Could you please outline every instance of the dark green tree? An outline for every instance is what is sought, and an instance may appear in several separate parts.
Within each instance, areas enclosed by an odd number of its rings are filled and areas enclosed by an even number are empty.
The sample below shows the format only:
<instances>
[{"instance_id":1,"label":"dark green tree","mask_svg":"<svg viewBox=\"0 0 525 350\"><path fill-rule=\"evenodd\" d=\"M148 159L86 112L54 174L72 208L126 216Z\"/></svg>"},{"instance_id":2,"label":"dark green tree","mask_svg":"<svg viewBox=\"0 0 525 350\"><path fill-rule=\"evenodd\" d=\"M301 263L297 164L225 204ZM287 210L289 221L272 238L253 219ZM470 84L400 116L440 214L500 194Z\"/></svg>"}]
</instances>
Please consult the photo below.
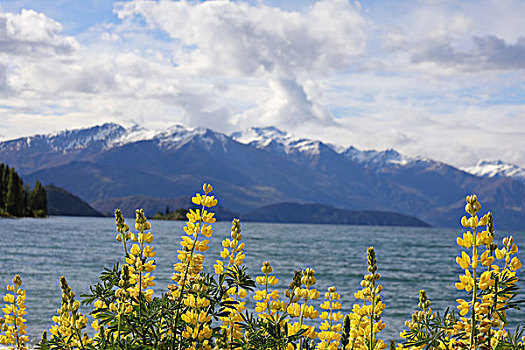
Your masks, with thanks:
<instances>
[{"instance_id":1,"label":"dark green tree","mask_svg":"<svg viewBox=\"0 0 525 350\"><path fill-rule=\"evenodd\" d=\"M7 186L6 175L8 168L5 164L1 163L0 166L0 210L3 210L5 207L5 199Z\"/></svg>"},{"instance_id":2,"label":"dark green tree","mask_svg":"<svg viewBox=\"0 0 525 350\"><path fill-rule=\"evenodd\" d=\"M25 206L24 199L25 199L23 183L22 179L19 176L13 168L9 168L9 172L7 184L7 189L5 203L5 211L9 214L15 216L24 216Z\"/></svg>"},{"instance_id":3,"label":"dark green tree","mask_svg":"<svg viewBox=\"0 0 525 350\"><path fill-rule=\"evenodd\" d=\"M47 198L45 189L39 181L36 181L35 185L29 196L29 206L28 210L30 214L36 217L43 217L47 216Z\"/></svg>"}]
</instances>

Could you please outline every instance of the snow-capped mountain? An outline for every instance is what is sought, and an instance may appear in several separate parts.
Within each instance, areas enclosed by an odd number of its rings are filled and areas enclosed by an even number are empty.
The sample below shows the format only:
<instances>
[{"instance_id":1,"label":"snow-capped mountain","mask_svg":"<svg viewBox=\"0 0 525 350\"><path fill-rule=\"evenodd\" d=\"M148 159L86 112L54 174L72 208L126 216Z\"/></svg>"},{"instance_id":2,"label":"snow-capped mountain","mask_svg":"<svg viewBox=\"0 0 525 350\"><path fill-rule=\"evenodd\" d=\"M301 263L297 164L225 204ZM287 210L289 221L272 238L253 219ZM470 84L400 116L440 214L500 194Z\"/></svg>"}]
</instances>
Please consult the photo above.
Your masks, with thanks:
<instances>
[{"instance_id":1,"label":"snow-capped mountain","mask_svg":"<svg viewBox=\"0 0 525 350\"><path fill-rule=\"evenodd\" d=\"M226 145L229 139L226 135L212 131L212 130L204 128L197 128L193 129L187 128L181 125L176 125L167 129L167 131L157 134L154 139L156 139L160 147L164 149L178 149L189 143L194 142L197 140L209 151L213 145L219 145L227 153L227 149Z\"/></svg>"},{"instance_id":2,"label":"snow-capped mountain","mask_svg":"<svg viewBox=\"0 0 525 350\"><path fill-rule=\"evenodd\" d=\"M500 160L494 160L490 161L484 160L480 160L475 166L462 168L462 170L466 172L477 176L490 178L497 177L507 177L516 179L525 182L525 168L520 167L516 165L504 162Z\"/></svg>"},{"instance_id":3,"label":"snow-capped mountain","mask_svg":"<svg viewBox=\"0 0 525 350\"><path fill-rule=\"evenodd\" d=\"M407 168L418 167L420 168L429 166L435 162L429 159L421 157L410 157L401 154L394 149L390 149L382 151L370 150L360 150L352 146L349 147L341 153L346 157L368 168L380 172L392 168L399 168L403 167Z\"/></svg>"},{"instance_id":4,"label":"snow-capped mountain","mask_svg":"<svg viewBox=\"0 0 525 350\"><path fill-rule=\"evenodd\" d=\"M269 150L287 155L296 155L301 154L307 156L313 156L318 155L323 147L333 148L331 145L322 143L322 142L294 136L288 132L282 131L274 127L251 127L242 131L233 133L231 135L232 139L238 142L251 145L259 149L264 149Z\"/></svg>"},{"instance_id":5,"label":"snow-capped mountain","mask_svg":"<svg viewBox=\"0 0 525 350\"><path fill-rule=\"evenodd\" d=\"M45 147L54 152L60 152L64 154L84 149L94 144L104 147L109 145L116 140L120 138L126 133L126 129L117 124L112 123L108 123L103 125L83 129L67 130L44 135L38 135L2 142L0 144L0 153L8 153L14 151L20 151L24 149Z\"/></svg>"},{"instance_id":6,"label":"snow-capped mountain","mask_svg":"<svg viewBox=\"0 0 525 350\"><path fill-rule=\"evenodd\" d=\"M252 127L230 135L235 140L242 143L251 145L259 149L270 150L284 155L293 156L312 157L320 154L323 149L328 149L342 155L346 158L376 172L381 172L395 168L427 167L437 162L421 157L410 157L401 154L395 150L391 149L382 151L372 150L360 150L352 146L345 149L337 146L310 139L298 137L274 127Z\"/></svg>"},{"instance_id":7,"label":"snow-capped mountain","mask_svg":"<svg viewBox=\"0 0 525 350\"><path fill-rule=\"evenodd\" d=\"M226 136L207 129L198 128L194 129L178 125L172 126L163 131L152 130L136 125L126 128L113 122L101 125L88 128L61 131L45 135L38 135L0 142L0 159L16 168L22 174L28 173L43 168L60 165L79 160L89 160L103 152L130 144L147 141L155 142L162 149L177 149L199 137L201 142L209 146L220 139L224 143Z\"/></svg>"},{"instance_id":8,"label":"snow-capped mountain","mask_svg":"<svg viewBox=\"0 0 525 350\"><path fill-rule=\"evenodd\" d=\"M394 150L376 151L362 151L353 147L340 151L335 147L319 141L297 137L273 127L249 129L228 135L207 129L191 129L177 124L160 132L136 126L127 128L110 123L91 128L67 131L0 142L0 161L17 169L27 183L34 183L37 179L46 185L53 183L90 202L112 198L138 195L168 198L176 198L198 190L202 182L212 182L221 196L221 202L226 208L242 213L261 206L285 202L315 203L353 210L387 210L416 216L432 224L441 225L455 225L463 213L462 209L465 194L476 193L498 217L498 221L514 227L521 225L525 210L525 183L509 179L472 175L451 166L428 159L407 157ZM519 171L508 171L509 177L524 173Z\"/></svg>"},{"instance_id":9,"label":"snow-capped mountain","mask_svg":"<svg viewBox=\"0 0 525 350\"><path fill-rule=\"evenodd\" d=\"M98 153L109 147L126 133L126 129L117 124L111 123L89 128L63 131L45 135L38 135L0 142L0 158L4 162L12 165L22 174L36 170L44 167L48 167L67 163L81 158L85 158Z\"/></svg>"},{"instance_id":10,"label":"snow-capped mountain","mask_svg":"<svg viewBox=\"0 0 525 350\"><path fill-rule=\"evenodd\" d=\"M53 152L64 154L85 150L95 146L99 149L109 149L140 141L155 140L166 147L178 147L190 141L195 137L199 136L205 138L207 134L210 138L210 130L201 128L188 128L181 125L174 125L163 131L152 130L136 125L126 128L120 125L113 123L107 123L102 125L89 128L62 131L44 135L38 135L2 142L0 142L0 154L27 149L44 148Z\"/></svg>"},{"instance_id":11,"label":"snow-capped mountain","mask_svg":"<svg viewBox=\"0 0 525 350\"><path fill-rule=\"evenodd\" d=\"M112 139L107 143L106 148L110 149L109 148L121 146L130 143L153 139L160 133L155 130L150 130L138 125L134 125L125 129L122 126L123 132L117 137ZM105 124L102 126L110 127L112 124Z\"/></svg>"}]
</instances>

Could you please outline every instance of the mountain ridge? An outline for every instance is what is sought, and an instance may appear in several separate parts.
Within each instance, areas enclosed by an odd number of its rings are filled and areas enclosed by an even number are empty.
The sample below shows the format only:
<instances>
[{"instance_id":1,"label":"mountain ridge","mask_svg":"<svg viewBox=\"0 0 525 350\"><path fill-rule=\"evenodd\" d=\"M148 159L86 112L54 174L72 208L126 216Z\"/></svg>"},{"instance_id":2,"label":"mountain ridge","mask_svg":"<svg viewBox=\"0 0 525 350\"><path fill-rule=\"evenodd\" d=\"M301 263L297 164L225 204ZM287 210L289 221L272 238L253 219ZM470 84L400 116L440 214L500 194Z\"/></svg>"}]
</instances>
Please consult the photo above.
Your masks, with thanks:
<instances>
[{"instance_id":1,"label":"mountain ridge","mask_svg":"<svg viewBox=\"0 0 525 350\"><path fill-rule=\"evenodd\" d=\"M247 132L228 135L203 128L192 129L177 125L157 133L140 127L125 128L113 123L75 131L83 136L81 146L72 147L67 137L63 138L65 146L60 149L57 137L75 134L71 132L49 136L47 147L43 135L40 144L21 141L19 149L11 148L6 152L5 142L0 143L0 160L9 164L11 160L28 181L37 178L46 183L54 183L92 203L106 198L139 195L174 198L198 191L202 182L213 183L225 207L237 212L247 212L261 206L287 202L315 203L350 210L392 211L416 217L433 225L444 226L456 225L463 213L461 204L466 194L476 193L495 214L502 213L500 220L510 227L523 227L522 218L525 213L525 183L511 178L479 177L449 165L422 157L410 158L394 150L376 151L361 151L351 147L344 149L318 141L297 137L276 128L253 128ZM48 146L53 138L55 148Z\"/></svg>"},{"instance_id":2,"label":"mountain ridge","mask_svg":"<svg viewBox=\"0 0 525 350\"><path fill-rule=\"evenodd\" d=\"M258 208L240 216L242 220L252 222L298 223L332 224L351 225L397 226L406 226L429 227L430 225L414 217L392 212L365 210L348 210L336 208L328 205L292 203L279 203Z\"/></svg>"},{"instance_id":3,"label":"mountain ridge","mask_svg":"<svg viewBox=\"0 0 525 350\"><path fill-rule=\"evenodd\" d=\"M491 178L496 177L506 177L516 179L525 182L525 168L518 166L514 164L504 162L500 160L480 160L475 166L460 168L463 170L471 174L482 177L487 177Z\"/></svg>"}]
</instances>

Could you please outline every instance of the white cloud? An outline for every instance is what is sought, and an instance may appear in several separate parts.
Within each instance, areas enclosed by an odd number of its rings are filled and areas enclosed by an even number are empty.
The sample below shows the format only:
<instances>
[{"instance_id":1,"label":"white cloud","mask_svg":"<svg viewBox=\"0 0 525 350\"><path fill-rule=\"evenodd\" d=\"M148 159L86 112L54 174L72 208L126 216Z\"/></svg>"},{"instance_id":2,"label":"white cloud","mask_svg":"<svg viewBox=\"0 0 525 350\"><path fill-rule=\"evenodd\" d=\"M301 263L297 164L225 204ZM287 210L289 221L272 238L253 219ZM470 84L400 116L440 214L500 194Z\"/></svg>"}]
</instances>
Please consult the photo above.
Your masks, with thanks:
<instances>
[{"instance_id":1,"label":"white cloud","mask_svg":"<svg viewBox=\"0 0 525 350\"><path fill-rule=\"evenodd\" d=\"M525 69L525 37L520 37L515 44L508 43L502 39L492 36L480 37L474 36L472 39L472 48L469 50L462 50L453 48L449 42L431 42L416 51L412 57L413 62L417 63L428 62L433 62L442 65L454 68L461 71L490 70L504 70Z\"/></svg>"},{"instance_id":2,"label":"white cloud","mask_svg":"<svg viewBox=\"0 0 525 350\"><path fill-rule=\"evenodd\" d=\"M287 9L267 6L264 1L196 1L122 2L115 7L119 23L97 23L74 37L65 34L61 23L33 10L0 14L0 131L6 138L112 121L126 124L136 122L160 129L177 122L193 127L204 126L225 132L256 125L273 125L299 135L362 148L395 148L409 155L424 155L459 165L472 165L480 158L498 158L525 166L524 124L525 116L524 66L525 24L520 15L525 11L525 3L516 0L486 1L411 1L364 3L363 8L345 0L288 3Z\"/></svg>"},{"instance_id":3,"label":"white cloud","mask_svg":"<svg viewBox=\"0 0 525 350\"><path fill-rule=\"evenodd\" d=\"M12 55L43 55L66 54L74 50L79 45L74 38L66 36L61 36L58 34L62 29L61 24L40 13L30 10L22 10L20 14L4 13L0 12L0 53Z\"/></svg>"},{"instance_id":4,"label":"white cloud","mask_svg":"<svg viewBox=\"0 0 525 350\"><path fill-rule=\"evenodd\" d=\"M362 28L364 22L358 9L345 0L324 0L316 3L304 13L288 12L262 5L254 6L244 3L224 1L214 1L198 3L180 2L124 2L117 12L122 19L144 17L149 25L160 28L181 44L175 48L174 57L178 70L199 76L259 77L267 83L267 95L255 108L230 116L225 109L221 109L217 116L227 123L241 125L257 123L265 125L295 126L300 123L334 124L332 117L313 101L304 85L308 79L325 75L329 72L347 68L355 57L363 53L365 38Z\"/></svg>"},{"instance_id":5,"label":"white cloud","mask_svg":"<svg viewBox=\"0 0 525 350\"><path fill-rule=\"evenodd\" d=\"M358 10L345 0L323 0L318 2L305 13L287 12L263 5L253 6L246 3L225 1L191 2L182 1L174 2L147 2L137 1L122 3L117 12L120 18L125 19L143 16L151 26L157 27L168 33L173 39L180 40L184 50L176 53L179 67L198 73L205 73L242 76L259 74L265 72L270 73L287 74L307 71L324 72L334 69L345 68L350 62L351 58L363 52L365 40L362 30L363 20Z\"/></svg>"},{"instance_id":6,"label":"white cloud","mask_svg":"<svg viewBox=\"0 0 525 350\"><path fill-rule=\"evenodd\" d=\"M412 6L399 18L382 27L382 42L385 49L408 53L407 60L401 62L405 67L430 73L447 75L457 73L488 70L506 70L523 69L525 60L525 22L521 19L525 9L525 2L515 0L499 1L487 1L441 2L419 2Z\"/></svg>"}]
</instances>

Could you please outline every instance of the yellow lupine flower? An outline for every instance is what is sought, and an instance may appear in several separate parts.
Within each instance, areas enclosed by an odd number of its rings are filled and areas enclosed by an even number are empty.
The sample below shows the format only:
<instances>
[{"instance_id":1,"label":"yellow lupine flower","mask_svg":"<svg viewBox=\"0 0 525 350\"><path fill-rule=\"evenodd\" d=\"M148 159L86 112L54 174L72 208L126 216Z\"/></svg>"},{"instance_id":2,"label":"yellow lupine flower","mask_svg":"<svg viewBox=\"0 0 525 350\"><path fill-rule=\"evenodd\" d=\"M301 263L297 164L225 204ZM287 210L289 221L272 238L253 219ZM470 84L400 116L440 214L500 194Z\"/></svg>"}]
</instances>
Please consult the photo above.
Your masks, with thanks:
<instances>
[{"instance_id":1,"label":"yellow lupine flower","mask_svg":"<svg viewBox=\"0 0 525 350\"><path fill-rule=\"evenodd\" d=\"M200 193L195 193L197 194L193 197L192 198L192 202L197 205L201 205L202 197Z\"/></svg>"},{"instance_id":2,"label":"yellow lupine flower","mask_svg":"<svg viewBox=\"0 0 525 350\"><path fill-rule=\"evenodd\" d=\"M279 280L278 279L277 277L273 276L268 276L268 284L273 286L277 284Z\"/></svg>"},{"instance_id":3,"label":"yellow lupine flower","mask_svg":"<svg viewBox=\"0 0 525 350\"><path fill-rule=\"evenodd\" d=\"M140 254L140 248L137 244L133 244L132 248L130 249L130 253L136 256Z\"/></svg>"},{"instance_id":4,"label":"yellow lupine flower","mask_svg":"<svg viewBox=\"0 0 525 350\"><path fill-rule=\"evenodd\" d=\"M157 253L158 252L154 251L154 247L149 246L145 246L144 249L144 257L149 258L155 257Z\"/></svg>"},{"instance_id":5,"label":"yellow lupine flower","mask_svg":"<svg viewBox=\"0 0 525 350\"><path fill-rule=\"evenodd\" d=\"M491 279L492 272L490 271L484 271L480 277L479 283L479 287L481 290L485 290L490 287L494 285L495 281Z\"/></svg>"},{"instance_id":6,"label":"yellow lupine flower","mask_svg":"<svg viewBox=\"0 0 525 350\"><path fill-rule=\"evenodd\" d=\"M195 243L195 250L198 251L204 252L209 250L209 246L206 245L210 242L207 240L202 240L204 241L199 241Z\"/></svg>"},{"instance_id":7,"label":"yellow lupine flower","mask_svg":"<svg viewBox=\"0 0 525 350\"><path fill-rule=\"evenodd\" d=\"M199 231L198 227L200 226L198 224L196 225L193 223L189 221L187 223L186 221L186 225L183 229L185 233L189 236L193 236L195 233Z\"/></svg>"},{"instance_id":8,"label":"yellow lupine flower","mask_svg":"<svg viewBox=\"0 0 525 350\"><path fill-rule=\"evenodd\" d=\"M239 252L236 256L233 262L235 265L240 266L243 264L243 259L244 261L245 255L241 253L243 252ZM275 280L278 281L278 279Z\"/></svg>"},{"instance_id":9,"label":"yellow lupine flower","mask_svg":"<svg viewBox=\"0 0 525 350\"><path fill-rule=\"evenodd\" d=\"M506 254L506 248L502 248L500 249L496 249L495 254L497 259L500 260L504 258Z\"/></svg>"},{"instance_id":10,"label":"yellow lupine flower","mask_svg":"<svg viewBox=\"0 0 525 350\"><path fill-rule=\"evenodd\" d=\"M220 260L216 260L216 265L215 263L214 268L215 274L219 275L224 273L224 266L222 261Z\"/></svg>"},{"instance_id":11,"label":"yellow lupine flower","mask_svg":"<svg viewBox=\"0 0 525 350\"><path fill-rule=\"evenodd\" d=\"M215 196L206 196L203 204L207 207L211 207L216 206L218 201L213 197Z\"/></svg>"},{"instance_id":12,"label":"yellow lupine flower","mask_svg":"<svg viewBox=\"0 0 525 350\"><path fill-rule=\"evenodd\" d=\"M3 299L5 300L3 301L10 303L14 303L15 300L14 295L10 294L6 294Z\"/></svg>"},{"instance_id":13,"label":"yellow lupine flower","mask_svg":"<svg viewBox=\"0 0 525 350\"><path fill-rule=\"evenodd\" d=\"M203 210L202 217L202 221L209 224L217 222L215 221L217 220L213 217L215 213L211 212L207 212L206 210Z\"/></svg>"},{"instance_id":14,"label":"yellow lupine flower","mask_svg":"<svg viewBox=\"0 0 525 350\"><path fill-rule=\"evenodd\" d=\"M290 303L290 304L287 308L288 315L289 313L291 317L299 317L301 312L301 307L299 304L295 303Z\"/></svg>"},{"instance_id":15,"label":"yellow lupine flower","mask_svg":"<svg viewBox=\"0 0 525 350\"><path fill-rule=\"evenodd\" d=\"M455 285L458 290L466 290L468 293L473 287L473 280L471 274L469 270L465 270L465 275L461 275L459 276L460 282L456 283Z\"/></svg>"},{"instance_id":16,"label":"yellow lupine flower","mask_svg":"<svg viewBox=\"0 0 525 350\"><path fill-rule=\"evenodd\" d=\"M468 254L464 252L461 252L461 259L458 255L458 257L456 257L456 261L461 268L465 270L469 268L470 266L470 256L468 256Z\"/></svg>"},{"instance_id":17,"label":"yellow lupine flower","mask_svg":"<svg viewBox=\"0 0 525 350\"><path fill-rule=\"evenodd\" d=\"M13 285L8 285L7 290L14 293L13 295L9 293L4 296L5 306L2 310L4 311L4 317L0 319L0 331L4 330L4 334L0 336L0 344L7 345L13 345L16 347L8 347L11 349L27 349L26 344L30 339L26 336L27 332L25 322L27 321L22 317L27 314L25 305L26 297L26 291L21 288L22 281L19 275L14 275L16 276L12 279Z\"/></svg>"},{"instance_id":18,"label":"yellow lupine flower","mask_svg":"<svg viewBox=\"0 0 525 350\"><path fill-rule=\"evenodd\" d=\"M490 266L494 261L494 257L490 256L489 257L489 252L488 250L484 252L483 253L480 258L480 260L483 266Z\"/></svg>"},{"instance_id":19,"label":"yellow lupine flower","mask_svg":"<svg viewBox=\"0 0 525 350\"><path fill-rule=\"evenodd\" d=\"M463 238L458 237L457 240L457 244L462 247L466 248L470 248L472 247L473 239L472 233L468 232L464 232L466 233L463 233Z\"/></svg>"},{"instance_id":20,"label":"yellow lupine flower","mask_svg":"<svg viewBox=\"0 0 525 350\"><path fill-rule=\"evenodd\" d=\"M489 234L489 232L487 231L483 231L476 236L477 246L484 245L488 245L493 242L493 240L494 236Z\"/></svg>"},{"instance_id":21,"label":"yellow lupine flower","mask_svg":"<svg viewBox=\"0 0 525 350\"><path fill-rule=\"evenodd\" d=\"M187 214L188 221L191 223L194 223L201 220L201 218L200 209L196 209L195 212L193 209L189 209L189 211Z\"/></svg>"},{"instance_id":22,"label":"yellow lupine flower","mask_svg":"<svg viewBox=\"0 0 525 350\"><path fill-rule=\"evenodd\" d=\"M211 225L209 225L203 224L202 229L201 227L201 232L205 237L210 238L212 236L213 232Z\"/></svg>"},{"instance_id":23,"label":"yellow lupine flower","mask_svg":"<svg viewBox=\"0 0 525 350\"><path fill-rule=\"evenodd\" d=\"M518 258L517 257L513 257L511 262L510 263L510 269L514 271L520 269L522 265Z\"/></svg>"},{"instance_id":24,"label":"yellow lupine flower","mask_svg":"<svg viewBox=\"0 0 525 350\"><path fill-rule=\"evenodd\" d=\"M213 191L213 188L211 184L208 184L204 183L202 187L204 192L206 193L204 194L207 194Z\"/></svg>"}]
</instances>

